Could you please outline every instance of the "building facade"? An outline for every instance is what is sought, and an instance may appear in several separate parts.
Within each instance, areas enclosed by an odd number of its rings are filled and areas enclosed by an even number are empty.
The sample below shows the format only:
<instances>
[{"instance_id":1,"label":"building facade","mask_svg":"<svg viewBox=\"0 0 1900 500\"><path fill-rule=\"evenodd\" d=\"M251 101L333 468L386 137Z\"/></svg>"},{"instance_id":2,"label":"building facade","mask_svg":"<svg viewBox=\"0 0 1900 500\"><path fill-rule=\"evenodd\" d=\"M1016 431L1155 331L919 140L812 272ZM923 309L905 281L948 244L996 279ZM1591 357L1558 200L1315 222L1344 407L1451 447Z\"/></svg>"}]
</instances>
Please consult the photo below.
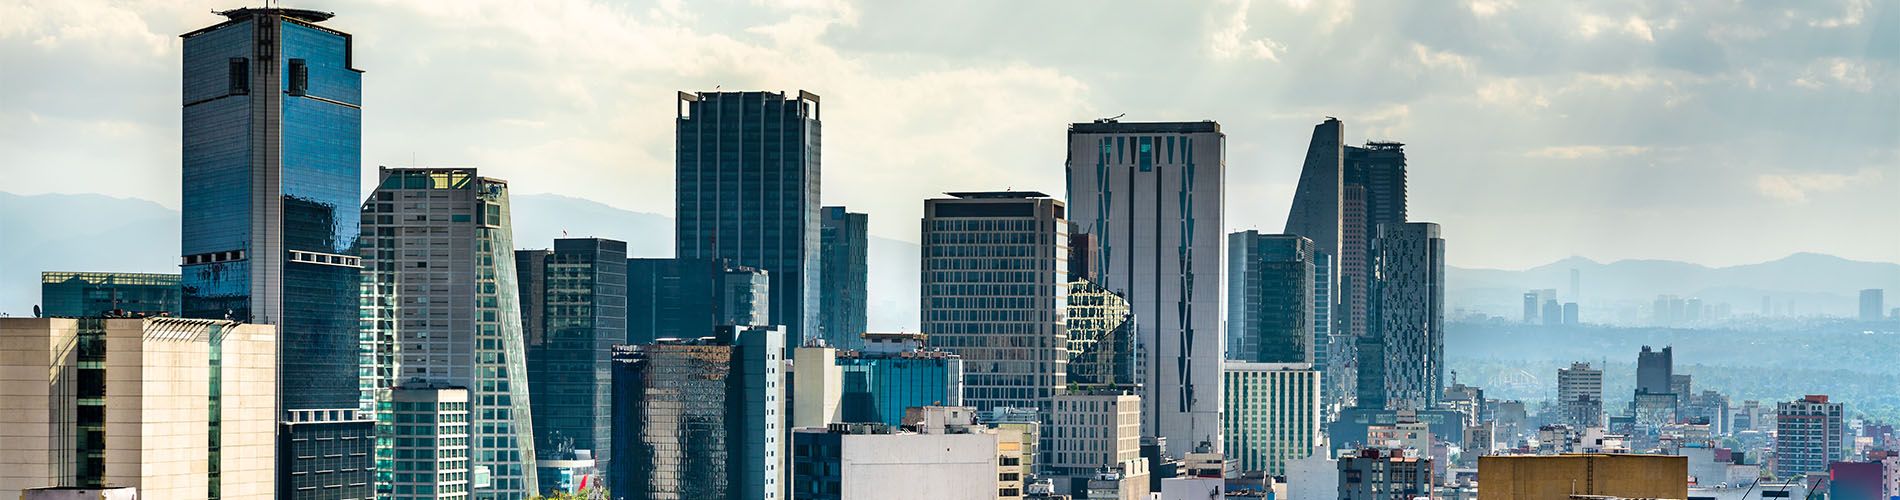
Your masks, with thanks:
<instances>
[{"instance_id":1,"label":"building facade","mask_svg":"<svg viewBox=\"0 0 1900 500\"><path fill-rule=\"evenodd\" d=\"M1444 342L1445 244L1435 223L1407 223L1381 226L1376 248L1374 283L1378 289L1373 301L1374 329L1359 345L1359 406L1423 411L1434 407L1442 395L1445 377Z\"/></svg>"},{"instance_id":2,"label":"building facade","mask_svg":"<svg viewBox=\"0 0 1900 500\"><path fill-rule=\"evenodd\" d=\"M472 490L474 476L470 464L470 411L469 390L462 388L421 382L400 385L391 390L390 404L393 468L390 498L400 500L451 499L468 498Z\"/></svg>"},{"instance_id":3,"label":"building facade","mask_svg":"<svg viewBox=\"0 0 1900 500\"><path fill-rule=\"evenodd\" d=\"M862 347L861 339L858 335L867 331L868 273L868 214L848 212L844 206L823 207L821 219L821 280L820 337L834 347L853 349Z\"/></svg>"},{"instance_id":4,"label":"building facade","mask_svg":"<svg viewBox=\"0 0 1900 500\"><path fill-rule=\"evenodd\" d=\"M1612 454L1567 454L1552 456L1487 456L1479 458L1479 467L1483 475L1482 487L1478 489L1478 500L1568 500L1578 498L1691 498L1688 489L1688 458L1680 456Z\"/></svg>"},{"instance_id":5,"label":"building facade","mask_svg":"<svg viewBox=\"0 0 1900 500\"><path fill-rule=\"evenodd\" d=\"M1242 472L1263 471L1271 475L1285 475L1289 461L1307 457L1319 445L1323 444L1321 402L1322 375L1309 364L1250 363L1229 361L1224 372L1224 399L1226 406L1223 416L1226 456L1237 463Z\"/></svg>"},{"instance_id":6,"label":"building facade","mask_svg":"<svg viewBox=\"0 0 1900 500\"><path fill-rule=\"evenodd\" d=\"M1312 296L1316 273L1312 241L1302 236L1284 235L1266 235L1250 230L1229 234L1227 356L1231 360L1258 363L1314 363L1316 358L1316 339L1313 332L1317 319Z\"/></svg>"},{"instance_id":7,"label":"building facade","mask_svg":"<svg viewBox=\"0 0 1900 500\"><path fill-rule=\"evenodd\" d=\"M626 342L632 344L650 343L658 339L688 339L702 337L719 325L760 325L769 324L770 286L770 274L755 268L735 265L724 259L690 259L634 258L627 261L628 302Z\"/></svg>"},{"instance_id":8,"label":"building facade","mask_svg":"<svg viewBox=\"0 0 1900 500\"><path fill-rule=\"evenodd\" d=\"M930 344L963 357L966 404L985 411L1001 406L1038 408L1047 413L1051 399L1066 387L1069 350L1066 320L1068 223L1061 202L1033 192L982 192L978 193L949 193L954 197L926 200L922 229L921 329L931 335Z\"/></svg>"},{"instance_id":9,"label":"building facade","mask_svg":"<svg viewBox=\"0 0 1900 500\"><path fill-rule=\"evenodd\" d=\"M1221 310L1224 215L1225 138L1216 122L1128 123L1105 120L1074 124L1068 128L1067 180L1068 206L1078 231L1098 240L1089 259L1100 270L1102 287L1125 294L1140 325L1141 365L1150 368L1143 381L1143 434L1166 437L1173 454L1185 454L1198 442L1220 443L1220 372L1225 344Z\"/></svg>"},{"instance_id":10,"label":"building facade","mask_svg":"<svg viewBox=\"0 0 1900 500\"><path fill-rule=\"evenodd\" d=\"M42 317L98 317L117 311L133 316L181 316L180 274L162 274L98 272L43 272L41 288Z\"/></svg>"},{"instance_id":11,"label":"building facade","mask_svg":"<svg viewBox=\"0 0 1900 500\"><path fill-rule=\"evenodd\" d=\"M1336 462L1338 475L1337 492L1339 500L1412 500L1418 498L1432 498L1434 481L1432 459L1419 456L1422 450L1408 450L1367 448L1343 454Z\"/></svg>"},{"instance_id":12,"label":"building facade","mask_svg":"<svg viewBox=\"0 0 1900 500\"><path fill-rule=\"evenodd\" d=\"M611 461L611 347L625 342L627 319L626 243L614 239L556 239L552 250L523 250L515 251L529 390L537 462L574 461L583 452L600 465ZM540 484L540 494L555 491L556 484Z\"/></svg>"},{"instance_id":13,"label":"building facade","mask_svg":"<svg viewBox=\"0 0 1900 500\"><path fill-rule=\"evenodd\" d=\"M1069 359L1066 379L1071 388L1136 388L1142 372L1136 347L1138 339L1138 324L1125 297L1087 280L1068 283L1066 322L1067 326Z\"/></svg>"},{"instance_id":14,"label":"building facade","mask_svg":"<svg viewBox=\"0 0 1900 500\"><path fill-rule=\"evenodd\" d=\"M169 318L122 319L0 318L0 373L8 374L0 383L0 398L8 402L0 417L0 477L0 496L18 498L24 490L55 486L79 487L130 486L150 498L270 499L277 494L274 469L276 461L276 335L273 327L224 321Z\"/></svg>"},{"instance_id":15,"label":"building facade","mask_svg":"<svg viewBox=\"0 0 1900 500\"><path fill-rule=\"evenodd\" d=\"M1844 407L1842 403L1830 402L1826 395L1809 395L1800 400L1778 403L1775 416L1775 431L1773 474L1780 479L1795 478L1807 473L1826 473L1830 463L1845 460L1847 434L1844 422Z\"/></svg>"},{"instance_id":16,"label":"building facade","mask_svg":"<svg viewBox=\"0 0 1900 500\"><path fill-rule=\"evenodd\" d=\"M820 104L818 95L802 91L795 95L779 92L681 92L676 107L676 135L675 258L729 259L735 264L763 269L773 278L769 321L756 324L785 325L793 346L818 331L820 302L820 153L821 149Z\"/></svg>"},{"instance_id":17,"label":"building facade","mask_svg":"<svg viewBox=\"0 0 1900 500\"><path fill-rule=\"evenodd\" d=\"M491 479L486 488L476 481L472 498L516 498L537 493L533 426L512 232L507 184L499 179L481 177L475 168L382 168L377 188L362 206L366 217L362 258L366 271L364 306L365 352L392 361L391 366L370 367L376 374L366 394L383 430L394 424L387 410L390 389L414 381L469 389L472 469L478 475L485 470ZM393 446L386 431L379 439L379 456ZM388 471L381 471L378 489L385 489Z\"/></svg>"},{"instance_id":18,"label":"building facade","mask_svg":"<svg viewBox=\"0 0 1900 500\"><path fill-rule=\"evenodd\" d=\"M1859 318L1863 321L1878 321L1884 319L1884 289L1864 289L1859 292Z\"/></svg>"},{"instance_id":19,"label":"building facade","mask_svg":"<svg viewBox=\"0 0 1900 500\"><path fill-rule=\"evenodd\" d=\"M613 441L617 456L607 474L615 499L782 499L788 486L782 464L785 457L786 422L785 385L783 374L784 330L780 327L724 326L715 328L712 336L692 339L667 339L644 345L618 345L613 348L614 412Z\"/></svg>"},{"instance_id":20,"label":"building facade","mask_svg":"<svg viewBox=\"0 0 1900 500\"><path fill-rule=\"evenodd\" d=\"M1570 368L1559 369L1557 374L1558 408L1564 422L1573 428L1580 429L1603 425L1603 370L1593 369L1588 363L1574 362Z\"/></svg>"},{"instance_id":21,"label":"building facade","mask_svg":"<svg viewBox=\"0 0 1900 500\"><path fill-rule=\"evenodd\" d=\"M930 498L971 499L1020 498L1020 484L1015 491L1005 491L1001 486L1006 476L1000 472L999 445L1004 443L999 434L968 426L950 429L946 432L905 431L883 424L834 424L826 428L803 428L793 432L793 500L837 500L863 498L911 498L927 492Z\"/></svg>"}]
</instances>

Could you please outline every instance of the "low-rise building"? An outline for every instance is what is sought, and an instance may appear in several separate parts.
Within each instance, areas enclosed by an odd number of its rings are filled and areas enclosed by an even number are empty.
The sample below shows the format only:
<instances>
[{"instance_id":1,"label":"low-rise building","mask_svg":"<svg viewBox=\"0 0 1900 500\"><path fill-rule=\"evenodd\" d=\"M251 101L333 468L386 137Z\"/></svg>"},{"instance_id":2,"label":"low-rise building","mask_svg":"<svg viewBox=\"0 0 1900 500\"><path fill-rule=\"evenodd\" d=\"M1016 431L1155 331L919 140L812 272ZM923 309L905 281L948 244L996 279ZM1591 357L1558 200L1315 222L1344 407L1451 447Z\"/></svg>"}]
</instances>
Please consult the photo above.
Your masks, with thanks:
<instances>
[{"instance_id":1,"label":"low-rise building","mask_svg":"<svg viewBox=\"0 0 1900 500\"><path fill-rule=\"evenodd\" d=\"M925 407L911 424L898 428L880 423L833 424L825 428L801 428L793 431L793 499L908 498L927 492L932 498L961 499L1022 499L1024 486L1020 450L1004 442L1021 440L1019 436L1008 436L975 423L972 408Z\"/></svg>"},{"instance_id":2,"label":"low-rise building","mask_svg":"<svg viewBox=\"0 0 1900 500\"><path fill-rule=\"evenodd\" d=\"M1421 456L1418 449L1386 449L1366 448L1342 453L1337 462L1337 498L1341 500L1411 500L1421 497L1430 497L1433 493L1433 476L1431 460Z\"/></svg>"},{"instance_id":3,"label":"low-rise building","mask_svg":"<svg viewBox=\"0 0 1900 500\"><path fill-rule=\"evenodd\" d=\"M1480 500L1568 500L1580 495L1590 495L1635 498L1688 499L1687 470L1688 458L1679 456L1608 454L1572 454L1541 456L1488 456L1479 458Z\"/></svg>"}]
</instances>

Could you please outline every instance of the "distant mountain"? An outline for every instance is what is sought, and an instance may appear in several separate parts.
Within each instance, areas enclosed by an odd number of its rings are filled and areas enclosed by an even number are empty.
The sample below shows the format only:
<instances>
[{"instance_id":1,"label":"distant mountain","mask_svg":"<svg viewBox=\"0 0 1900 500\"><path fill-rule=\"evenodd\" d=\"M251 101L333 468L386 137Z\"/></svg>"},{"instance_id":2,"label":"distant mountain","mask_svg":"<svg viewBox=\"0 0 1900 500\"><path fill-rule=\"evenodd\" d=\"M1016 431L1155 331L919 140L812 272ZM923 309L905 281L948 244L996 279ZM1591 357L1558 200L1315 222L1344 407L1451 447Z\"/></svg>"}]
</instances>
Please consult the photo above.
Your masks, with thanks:
<instances>
[{"instance_id":1,"label":"distant mountain","mask_svg":"<svg viewBox=\"0 0 1900 500\"><path fill-rule=\"evenodd\" d=\"M180 235L179 213L150 201L85 194L16 195L0 191L0 303L0 312L25 317L39 300L39 272L44 271L108 271L176 273ZM673 222L670 216L619 209L589 200L550 194L523 194L510 197L516 248L547 248L560 237L599 237L627 241L631 257L671 257ZM919 249L916 244L872 236L870 243L869 324L873 330L917 330Z\"/></svg>"},{"instance_id":2,"label":"distant mountain","mask_svg":"<svg viewBox=\"0 0 1900 500\"><path fill-rule=\"evenodd\" d=\"M1727 302L1734 306L1737 312L1758 310L1761 298L1769 297L1778 304L1796 303L1804 313L1845 315L1855 311L1858 290L1869 288L1900 289L1900 264L1858 261L1818 253L1800 253L1758 264L1716 267L1666 260L1625 260L1601 263L1578 256L1519 271L1451 267L1446 271L1450 300L1454 307L1468 307L1498 314L1516 311L1526 290L1545 288L1556 289L1564 301L1574 300L1568 296L1571 269L1579 271L1582 302L1601 304L1619 302L1647 302L1662 294L1701 298L1707 303Z\"/></svg>"}]
</instances>

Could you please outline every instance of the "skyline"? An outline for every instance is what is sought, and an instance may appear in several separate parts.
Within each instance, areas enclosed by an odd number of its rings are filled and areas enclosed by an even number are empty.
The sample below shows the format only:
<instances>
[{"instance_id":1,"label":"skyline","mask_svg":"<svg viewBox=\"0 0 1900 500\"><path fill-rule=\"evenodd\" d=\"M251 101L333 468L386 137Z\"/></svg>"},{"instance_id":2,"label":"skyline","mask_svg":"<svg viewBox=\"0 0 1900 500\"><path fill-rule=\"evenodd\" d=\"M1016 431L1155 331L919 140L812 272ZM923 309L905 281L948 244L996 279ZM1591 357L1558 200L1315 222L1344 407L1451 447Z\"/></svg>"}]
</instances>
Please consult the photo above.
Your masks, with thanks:
<instances>
[{"instance_id":1,"label":"skyline","mask_svg":"<svg viewBox=\"0 0 1900 500\"><path fill-rule=\"evenodd\" d=\"M821 202L871 214L871 236L915 242L920 200L944 191L1007 188L1060 192L1062 126L1126 112L1128 121L1217 120L1229 136L1227 230L1276 230L1290 200L1310 127L1330 114L1346 122L1345 142L1405 141L1415 176L1412 219L1444 223L1453 246L1448 265L1518 270L1577 254L1601 261L1665 257L1721 267L1813 250L1863 260L1900 261L1900 236L1852 229L1900 204L1883 196L1900 178L1900 100L1883 77L1892 73L1897 8L1854 3L1762 12L1715 4L1651 6L1516 6L1500 1L1401 7L1259 4L1237 25L1228 3L1193 11L1132 5L1088 14L1096 25L1145 18L1125 43L1084 45L1084 26L982 38L918 25L888 5L765 6L712 17L723 5L658 6L456 4L455 8L314 1L294 6L342 13L328 24L356 35L365 84L364 165L468 165L508 180L522 193L560 193L630 210L670 215L671 193L659 180L672 168L668 100L678 91L736 90L809 91L829 97L828 181ZM0 138L0 158L16 194L91 192L178 206L178 87L124 85L117 82L176 81L181 34L205 23L219 4L113 6L72 4L0 6L15 23L0 25L0 64L27 69L0 89L0 123L14 132ZM1005 27L1059 18L1044 4L997 20ZM1474 33L1423 32L1402 21L1425 16L1472 29ZM1143 67L1129 68L1116 55L1142 55ZM1159 36L1183 31L1209 34L1194 40ZM517 102L485 107L496 94Z\"/></svg>"}]
</instances>

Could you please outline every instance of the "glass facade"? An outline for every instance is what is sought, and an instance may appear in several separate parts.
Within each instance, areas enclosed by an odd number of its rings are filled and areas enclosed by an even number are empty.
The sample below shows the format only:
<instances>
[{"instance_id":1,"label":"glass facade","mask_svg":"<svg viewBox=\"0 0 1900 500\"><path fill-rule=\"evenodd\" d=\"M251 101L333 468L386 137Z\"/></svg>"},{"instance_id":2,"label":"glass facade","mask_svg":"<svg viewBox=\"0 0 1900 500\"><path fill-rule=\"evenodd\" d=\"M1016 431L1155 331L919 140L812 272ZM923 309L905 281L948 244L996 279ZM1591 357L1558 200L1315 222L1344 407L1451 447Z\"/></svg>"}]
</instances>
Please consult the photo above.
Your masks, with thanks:
<instances>
[{"instance_id":1,"label":"glass facade","mask_svg":"<svg viewBox=\"0 0 1900 500\"><path fill-rule=\"evenodd\" d=\"M962 359L941 351L918 350L905 355L887 356L846 351L840 351L835 363L842 368L841 419L851 423L881 423L894 426L901 425L906 408L928 406L956 406L961 405Z\"/></svg>"},{"instance_id":2,"label":"glass facade","mask_svg":"<svg viewBox=\"0 0 1900 500\"><path fill-rule=\"evenodd\" d=\"M1382 226L1375 242L1374 281L1378 286L1372 305L1373 332L1369 340L1377 346L1362 344L1360 348L1360 407L1382 402L1384 408L1422 410L1435 407L1443 394L1445 376L1444 353L1444 240L1440 238L1438 224L1417 222Z\"/></svg>"},{"instance_id":3,"label":"glass facade","mask_svg":"<svg viewBox=\"0 0 1900 500\"><path fill-rule=\"evenodd\" d=\"M392 390L391 404L393 455L391 499L407 500L468 498L471 492L470 453L470 409L468 391L464 388L418 384L402 386Z\"/></svg>"},{"instance_id":4,"label":"glass facade","mask_svg":"<svg viewBox=\"0 0 1900 500\"><path fill-rule=\"evenodd\" d=\"M823 207L821 222L821 261L822 305L820 313L820 337L830 346L843 349L863 348L863 341L859 335L867 331L868 214L848 212L845 207Z\"/></svg>"},{"instance_id":5,"label":"glass facade","mask_svg":"<svg viewBox=\"0 0 1900 500\"><path fill-rule=\"evenodd\" d=\"M718 259L675 259L638 258L626 260L627 286L626 343L635 344L650 343L657 339L691 339L710 335L715 326L730 324L766 324L768 308L762 306L770 303L770 277L757 269L732 265L729 261Z\"/></svg>"},{"instance_id":6,"label":"glass facade","mask_svg":"<svg viewBox=\"0 0 1900 500\"><path fill-rule=\"evenodd\" d=\"M46 317L97 317L117 310L135 316L181 315L180 275L174 274L114 273L106 272L42 272L42 315Z\"/></svg>"},{"instance_id":7,"label":"glass facade","mask_svg":"<svg viewBox=\"0 0 1900 500\"><path fill-rule=\"evenodd\" d=\"M1317 354L1313 331L1317 319L1311 296L1316 273L1312 241L1302 236L1261 234L1257 231L1243 231L1229 234L1227 357L1231 360L1261 363L1314 363Z\"/></svg>"},{"instance_id":8,"label":"glass facade","mask_svg":"<svg viewBox=\"0 0 1900 500\"><path fill-rule=\"evenodd\" d=\"M529 393L532 403L537 461L577 460L577 451L592 456L597 464L609 464L611 457L611 347L625 341L627 302L626 243L604 239L556 239L553 250L527 250L515 252L526 341ZM540 493L547 494L560 488L560 484L543 481Z\"/></svg>"},{"instance_id":9,"label":"glass facade","mask_svg":"<svg viewBox=\"0 0 1900 500\"><path fill-rule=\"evenodd\" d=\"M723 92L679 93L676 126L676 258L728 258L736 264L764 269L772 278L770 324L784 325L792 339L802 339L818 331L820 267L820 108L818 95L800 91L796 96L773 92Z\"/></svg>"},{"instance_id":10,"label":"glass facade","mask_svg":"<svg viewBox=\"0 0 1900 500\"><path fill-rule=\"evenodd\" d=\"M782 373L784 332L779 327L723 327L715 337L684 340L664 340L653 344L613 346L614 410L613 440L618 456L607 473L615 499L779 499L785 489L785 475L781 467L784 449L785 387Z\"/></svg>"},{"instance_id":11,"label":"glass facade","mask_svg":"<svg viewBox=\"0 0 1900 500\"><path fill-rule=\"evenodd\" d=\"M1138 384L1137 323L1125 298L1094 283L1086 281L1068 283L1067 322L1069 341L1068 383L1073 387L1109 387L1132 388Z\"/></svg>"},{"instance_id":12,"label":"glass facade","mask_svg":"<svg viewBox=\"0 0 1900 500\"><path fill-rule=\"evenodd\" d=\"M1287 461L1307 457L1321 441L1321 373L1304 363L1265 363L1231 362L1225 367L1223 388L1226 407L1223 416L1223 434L1227 442L1224 449L1229 459L1237 462L1241 471L1265 471L1273 475L1285 475Z\"/></svg>"},{"instance_id":13,"label":"glass facade","mask_svg":"<svg viewBox=\"0 0 1900 500\"><path fill-rule=\"evenodd\" d=\"M517 498L537 493L529 386L506 182L481 176L472 168L384 168L376 191L363 203L364 241L361 257L366 270L364 322L367 353L391 353L392 365L372 367L372 372L391 376L372 380L367 397L379 409L397 384L420 382L469 388L471 473L489 472L490 483L473 482L472 498ZM392 444L385 438L378 455L385 455ZM382 425L400 424L378 416Z\"/></svg>"}]
</instances>

